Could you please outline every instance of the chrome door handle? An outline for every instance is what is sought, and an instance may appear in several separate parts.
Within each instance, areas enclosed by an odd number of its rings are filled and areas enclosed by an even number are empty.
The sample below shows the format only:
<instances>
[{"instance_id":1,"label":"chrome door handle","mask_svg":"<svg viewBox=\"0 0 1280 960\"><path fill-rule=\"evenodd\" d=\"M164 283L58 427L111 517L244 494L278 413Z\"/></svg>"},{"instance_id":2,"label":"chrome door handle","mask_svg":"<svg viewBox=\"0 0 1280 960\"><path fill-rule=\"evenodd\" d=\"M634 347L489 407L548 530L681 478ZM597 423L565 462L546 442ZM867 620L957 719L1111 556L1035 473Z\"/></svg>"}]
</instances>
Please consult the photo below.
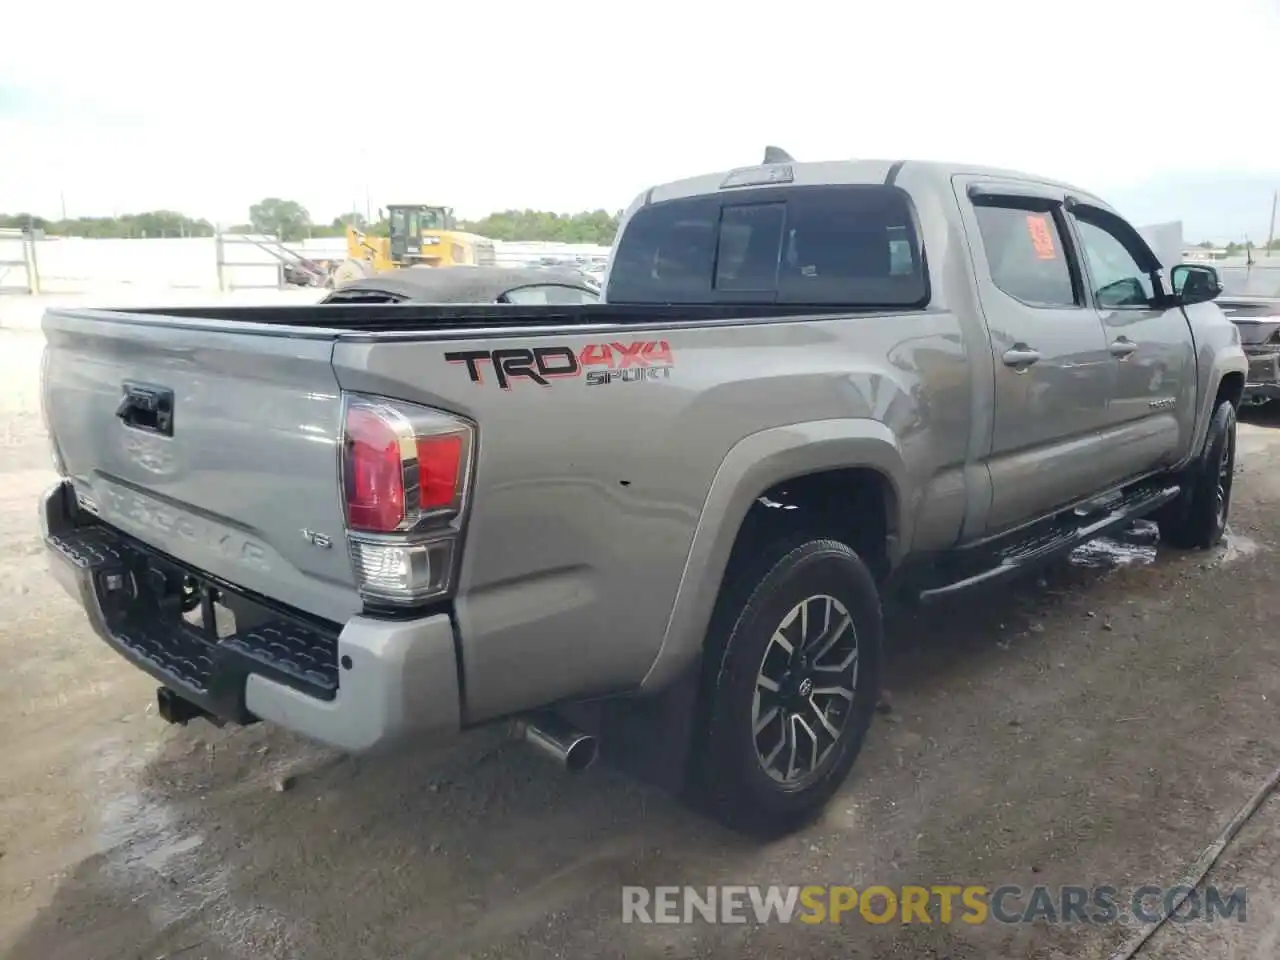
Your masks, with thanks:
<instances>
[{"instance_id":1,"label":"chrome door handle","mask_svg":"<svg viewBox=\"0 0 1280 960\"><path fill-rule=\"evenodd\" d=\"M1137 344L1125 337L1121 337L1111 343L1109 350L1112 355L1122 360L1126 359L1134 353L1138 348Z\"/></svg>"},{"instance_id":2,"label":"chrome door handle","mask_svg":"<svg viewBox=\"0 0 1280 960\"><path fill-rule=\"evenodd\" d=\"M1015 369L1019 373L1024 372L1031 365L1037 362L1040 358L1039 352L1021 343L1008 350L1001 356L1005 365Z\"/></svg>"}]
</instances>

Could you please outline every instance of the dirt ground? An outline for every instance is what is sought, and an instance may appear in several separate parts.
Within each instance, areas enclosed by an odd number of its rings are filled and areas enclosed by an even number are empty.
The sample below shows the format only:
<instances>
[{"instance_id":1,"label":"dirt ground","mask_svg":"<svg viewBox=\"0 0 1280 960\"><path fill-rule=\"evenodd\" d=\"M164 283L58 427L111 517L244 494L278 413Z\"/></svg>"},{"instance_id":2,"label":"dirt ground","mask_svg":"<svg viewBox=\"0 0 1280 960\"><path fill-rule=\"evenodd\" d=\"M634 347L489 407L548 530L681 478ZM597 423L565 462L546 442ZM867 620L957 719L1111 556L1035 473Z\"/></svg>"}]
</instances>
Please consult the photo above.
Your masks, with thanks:
<instances>
[{"instance_id":1,"label":"dirt ground","mask_svg":"<svg viewBox=\"0 0 1280 960\"><path fill-rule=\"evenodd\" d=\"M397 757L342 758L270 728L168 727L153 714L154 684L106 649L44 571L35 518L36 496L52 479L36 397L39 337L0 330L0 733L0 954L17 960L490 957L494 958L703 957L1104 958L1133 933L1127 925L708 925L623 925L621 885L800 884L1172 885L1279 762L1280 647L1272 598L1280 571L1280 418L1256 417L1240 431L1241 468L1228 544L1208 555L1144 546L1114 547L999 593L891 618L891 714L879 716L857 769L822 821L800 834L764 846L727 833L655 790L598 767L574 779L491 731ZM1220 887L1247 887L1247 920L1166 925L1144 949L1143 958L1275 958L1280 944L1280 802L1265 804L1211 876Z\"/></svg>"}]
</instances>

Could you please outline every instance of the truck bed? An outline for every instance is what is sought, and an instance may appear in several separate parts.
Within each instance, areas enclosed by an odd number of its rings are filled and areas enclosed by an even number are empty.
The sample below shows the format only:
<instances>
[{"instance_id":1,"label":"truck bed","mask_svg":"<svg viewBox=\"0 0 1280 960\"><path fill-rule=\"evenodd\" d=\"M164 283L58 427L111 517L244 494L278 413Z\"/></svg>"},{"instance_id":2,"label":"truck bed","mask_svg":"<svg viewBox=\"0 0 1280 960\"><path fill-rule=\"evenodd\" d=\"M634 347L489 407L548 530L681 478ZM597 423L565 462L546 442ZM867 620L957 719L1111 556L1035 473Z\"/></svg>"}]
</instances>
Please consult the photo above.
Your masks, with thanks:
<instances>
[{"instance_id":1,"label":"truck bed","mask_svg":"<svg viewBox=\"0 0 1280 960\"><path fill-rule=\"evenodd\" d=\"M880 440L886 419L908 432L901 455L912 482L945 491L928 521L926 544L953 542L964 502L956 492L971 400L965 331L956 315L943 309L876 311L882 319L830 306L816 310L745 303L719 306L580 305L575 307L386 305L99 310L53 309L46 314L45 411L65 477L100 520L180 565L338 627L366 615L349 549L340 466L346 401L382 397L474 423L477 440L454 608L469 719L486 718L563 699L634 688L655 662L714 479L733 449L744 450L741 470L758 471L777 454L739 446L746 438L807 422L824 452L866 441L895 456ZM167 430L137 429L123 421L136 395L166 399ZM635 607L636 591L657 599ZM851 442L828 434L853 429ZM893 354L894 365L867 362ZM515 700L510 678L522 677Z\"/></svg>"},{"instance_id":2,"label":"truck bed","mask_svg":"<svg viewBox=\"0 0 1280 960\"><path fill-rule=\"evenodd\" d=\"M366 303L271 306L217 306L89 309L55 308L50 314L121 323L162 323L173 326L206 328L210 325L233 324L238 327L290 327L289 334L309 330L323 339L349 332L376 333L391 332L446 333L470 336L552 328L592 328L752 323L790 318L803 319L835 318L856 313L881 313L908 312L897 308L860 307L853 309L827 304L807 309L802 306L744 302L740 304L671 305L587 304L569 306L393 304Z\"/></svg>"}]
</instances>

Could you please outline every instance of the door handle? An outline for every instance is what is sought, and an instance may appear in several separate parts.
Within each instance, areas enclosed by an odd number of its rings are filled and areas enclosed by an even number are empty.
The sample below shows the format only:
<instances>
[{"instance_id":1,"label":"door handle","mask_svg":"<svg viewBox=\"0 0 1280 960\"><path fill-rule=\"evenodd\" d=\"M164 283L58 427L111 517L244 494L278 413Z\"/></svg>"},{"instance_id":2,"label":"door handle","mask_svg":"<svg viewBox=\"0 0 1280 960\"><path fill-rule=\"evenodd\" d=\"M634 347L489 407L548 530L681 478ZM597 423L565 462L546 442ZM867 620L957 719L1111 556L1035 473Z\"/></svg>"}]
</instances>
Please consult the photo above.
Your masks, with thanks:
<instances>
[{"instance_id":1,"label":"door handle","mask_svg":"<svg viewBox=\"0 0 1280 960\"><path fill-rule=\"evenodd\" d=\"M1005 365L1013 368L1020 373L1025 372L1028 367L1040 359L1040 353L1024 344L1020 343L1002 354L1002 359Z\"/></svg>"},{"instance_id":2,"label":"door handle","mask_svg":"<svg viewBox=\"0 0 1280 960\"><path fill-rule=\"evenodd\" d=\"M1111 354L1121 360L1125 360L1135 352L1138 348L1136 343L1124 337L1121 337L1112 342L1109 348Z\"/></svg>"},{"instance_id":3,"label":"door handle","mask_svg":"<svg viewBox=\"0 0 1280 960\"><path fill-rule=\"evenodd\" d=\"M173 436L174 394L170 388L126 382L122 386L123 396L114 413L127 427L171 437Z\"/></svg>"}]
</instances>

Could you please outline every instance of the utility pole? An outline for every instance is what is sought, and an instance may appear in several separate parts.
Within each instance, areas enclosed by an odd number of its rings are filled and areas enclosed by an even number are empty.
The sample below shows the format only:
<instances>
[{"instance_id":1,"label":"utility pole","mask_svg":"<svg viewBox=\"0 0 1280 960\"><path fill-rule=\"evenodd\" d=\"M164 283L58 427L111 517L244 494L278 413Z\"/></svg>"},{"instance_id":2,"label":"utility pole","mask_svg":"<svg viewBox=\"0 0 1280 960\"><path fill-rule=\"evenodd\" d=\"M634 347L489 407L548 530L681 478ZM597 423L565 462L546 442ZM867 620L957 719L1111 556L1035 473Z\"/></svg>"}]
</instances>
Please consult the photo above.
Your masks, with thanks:
<instances>
[{"instance_id":1,"label":"utility pole","mask_svg":"<svg viewBox=\"0 0 1280 960\"><path fill-rule=\"evenodd\" d=\"M60 198L61 220L64 224L67 219L67 215L65 197L65 193L60 190ZM1273 220L1274 218L1274 208L1273 210Z\"/></svg>"},{"instance_id":2,"label":"utility pole","mask_svg":"<svg viewBox=\"0 0 1280 960\"><path fill-rule=\"evenodd\" d=\"M1280 190L1273 191L1273 205L1272 203L1268 240L1266 250L1266 256L1270 257L1275 240L1275 229L1277 210L1277 205L1280 200Z\"/></svg>"}]
</instances>

